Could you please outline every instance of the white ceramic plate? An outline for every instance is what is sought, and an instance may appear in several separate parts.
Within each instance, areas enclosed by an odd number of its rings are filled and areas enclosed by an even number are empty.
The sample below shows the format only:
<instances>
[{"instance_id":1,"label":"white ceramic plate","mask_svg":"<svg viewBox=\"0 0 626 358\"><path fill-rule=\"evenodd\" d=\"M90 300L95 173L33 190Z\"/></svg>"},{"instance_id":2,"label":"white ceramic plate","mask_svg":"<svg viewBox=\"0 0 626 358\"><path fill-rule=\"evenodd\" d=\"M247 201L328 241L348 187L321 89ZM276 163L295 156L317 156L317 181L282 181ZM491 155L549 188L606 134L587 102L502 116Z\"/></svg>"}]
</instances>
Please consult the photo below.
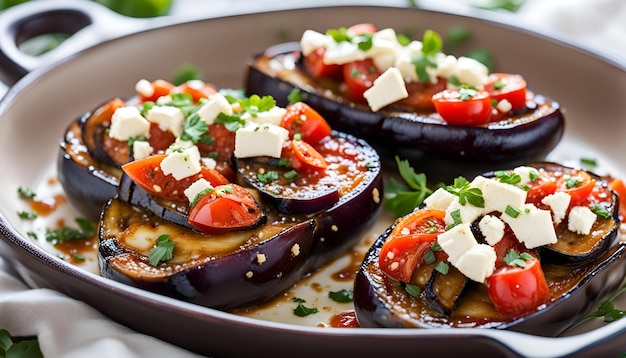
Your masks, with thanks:
<instances>
[{"instance_id":1,"label":"white ceramic plate","mask_svg":"<svg viewBox=\"0 0 626 358\"><path fill-rule=\"evenodd\" d=\"M577 166L581 157L594 157L600 165L597 172L626 177L626 143L622 138L626 128L626 102L626 77L623 64L593 54L580 48L497 22L458 15L392 6L353 6L331 5L326 7L293 9L201 20L158 28L103 43L54 64L38 68L16 84L0 102L0 164L7 173L0 178L0 229L4 236L0 244L3 255L13 262L24 279L34 287L50 287L86 302L120 323L199 353L216 356L296 353L305 356L336 356L347 354L366 356L416 353L446 355L488 351L495 356L563 356L574 353L589 355L617 355L625 350L626 320L578 332L570 337L548 338L505 331L460 329L442 330L323 328L332 314L345 309L321 299L331 286L350 288L351 282L328 279L327 275L344 269L351 259L343 258L323 272L302 282L295 294L307 298L309 305L330 308L306 319L293 318L291 302L278 299L279 304L242 315L220 312L157 295L104 279L97 274L97 265L75 266L57 258L52 248L29 238L27 232L40 229L47 223L23 221L16 213L26 205L17 195L17 187L25 186L50 195L61 189L51 180L56 177L55 163L59 141L68 123L111 97L132 95L136 79L169 78L182 63L191 63L204 71L205 79L224 87L241 87L248 57L278 42L297 39L306 28L323 30L363 22L373 22L380 28L389 27L418 34L429 28L444 34L452 26L465 26L474 35L467 48L482 47L493 51L498 70L521 73L536 90L558 100L565 110L567 121L565 137L548 159ZM363 240L369 244L392 220L385 215ZM69 222L78 214L64 206L55 213Z\"/></svg>"}]
</instances>

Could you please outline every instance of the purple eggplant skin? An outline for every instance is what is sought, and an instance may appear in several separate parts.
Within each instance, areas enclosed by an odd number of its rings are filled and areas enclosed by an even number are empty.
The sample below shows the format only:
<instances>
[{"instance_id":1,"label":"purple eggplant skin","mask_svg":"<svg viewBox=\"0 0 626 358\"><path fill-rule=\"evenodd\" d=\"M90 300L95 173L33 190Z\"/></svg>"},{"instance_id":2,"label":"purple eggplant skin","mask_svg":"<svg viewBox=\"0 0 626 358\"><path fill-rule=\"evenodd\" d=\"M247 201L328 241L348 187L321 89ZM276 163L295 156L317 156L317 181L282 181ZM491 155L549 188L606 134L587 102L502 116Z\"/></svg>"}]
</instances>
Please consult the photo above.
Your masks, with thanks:
<instances>
[{"instance_id":1,"label":"purple eggplant skin","mask_svg":"<svg viewBox=\"0 0 626 358\"><path fill-rule=\"evenodd\" d=\"M318 111L337 130L353 134L366 140L375 146L416 160L426 156L431 163L436 158L453 163L493 164L498 163L520 163L541 160L556 146L564 134L565 120L558 103L541 95L536 95L526 110L507 119L482 126L458 126L448 125L435 113L417 113L401 111L390 106L377 112L371 112L366 105L355 103L326 89L303 71L300 66L301 56L298 43L287 43L270 48L264 53L255 55L249 60L245 86L246 92L273 96L279 105L285 105L290 92L295 89L300 90L303 101Z\"/></svg>"},{"instance_id":2,"label":"purple eggplant skin","mask_svg":"<svg viewBox=\"0 0 626 358\"><path fill-rule=\"evenodd\" d=\"M70 204L80 212L82 216L96 221L100 216L101 210L108 200L116 195L122 171L117 167L107 165L93 158L82 140L81 118L69 125L61 141L57 158L57 169L59 181Z\"/></svg>"},{"instance_id":3,"label":"purple eggplant skin","mask_svg":"<svg viewBox=\"0 0 626 358\"><path fill-rule=\"evenodd\" d=\"M267 300L292 286L306 273L308 256L314 243L316 223L311 219L293 223L275 223L270 230L264 227L251 231L241 243L226 251L203 249L201 242L208 240L220 241L232 235L206 235L181 228L177 225L163 220L140 208L135 207L117 199L111 199L104 208L100 224L99 234L100 240L98 256L102 276L136 287L216 309L229 310L256 305ZM173 255L178 261L166 262L153 266L149 264L145 255L140 255L121 240L126 235L122 232L138 222L156 234L171 233L170 239L176 242ZM262 238L260 232L268 233ZM189 238L181 241L182 236ZM184 235L180 230L187 230Z\"/></svg>"}]
</instances>

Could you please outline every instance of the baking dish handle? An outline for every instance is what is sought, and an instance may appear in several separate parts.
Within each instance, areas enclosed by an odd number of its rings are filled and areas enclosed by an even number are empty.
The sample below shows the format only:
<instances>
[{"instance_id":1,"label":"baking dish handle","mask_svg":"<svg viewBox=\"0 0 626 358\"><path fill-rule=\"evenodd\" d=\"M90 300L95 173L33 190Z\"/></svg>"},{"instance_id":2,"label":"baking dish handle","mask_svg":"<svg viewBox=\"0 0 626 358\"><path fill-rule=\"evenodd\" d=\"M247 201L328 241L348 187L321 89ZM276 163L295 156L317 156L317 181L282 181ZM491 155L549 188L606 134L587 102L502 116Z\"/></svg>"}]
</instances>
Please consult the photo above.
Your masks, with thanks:
<instances>
[{"instance_id":1,"label":"baking dish handle","mask_svg":"<svg viewBox=\"0 0 626 358\"><path fill-rule=\"evenodd\" d=\"M56 61L106 40L149 28L155 19L137 18L131 18L120 15L100 4L93 1L59 0L26 2L9 8L0 13L0 81L6 85L11 86L26 74L44 63ZM55 48L39 56L30 55L20 50L18 45L23 41L39 35L61 33L70 36Z\"/></svg>"}]
</instances>

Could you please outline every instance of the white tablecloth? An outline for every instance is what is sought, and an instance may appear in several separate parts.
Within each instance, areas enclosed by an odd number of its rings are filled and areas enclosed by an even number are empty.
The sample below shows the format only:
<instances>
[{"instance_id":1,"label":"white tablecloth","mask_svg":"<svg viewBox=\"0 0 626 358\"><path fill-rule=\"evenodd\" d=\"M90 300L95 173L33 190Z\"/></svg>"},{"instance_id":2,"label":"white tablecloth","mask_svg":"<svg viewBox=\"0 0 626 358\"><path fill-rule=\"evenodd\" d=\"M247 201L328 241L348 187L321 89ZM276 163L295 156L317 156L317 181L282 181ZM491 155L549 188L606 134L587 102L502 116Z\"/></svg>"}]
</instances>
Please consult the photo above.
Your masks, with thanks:
<instances>
[{"instance_id":1,"label":"white tablecloth","mask_svg":"<svg viewBox=\"0 0 626 358\"><path fill-rule=\"evenodd\" d=\"M6 329L16 336L37 336L44 357L118 357L191 357L195 355L183 349L131 330L111 321L87 305L49 289L29 289L0 256L0 328ZM521 24L557 35L573 36L584 45L626 60L626 0L528 0L516 15ZM173 10L176 14L191 14L201 7L204 0L176 0ZM467 2L459 0L420 0L419 4L433 4L451 6L467 6Z\"/></svg>"}]
</instances>

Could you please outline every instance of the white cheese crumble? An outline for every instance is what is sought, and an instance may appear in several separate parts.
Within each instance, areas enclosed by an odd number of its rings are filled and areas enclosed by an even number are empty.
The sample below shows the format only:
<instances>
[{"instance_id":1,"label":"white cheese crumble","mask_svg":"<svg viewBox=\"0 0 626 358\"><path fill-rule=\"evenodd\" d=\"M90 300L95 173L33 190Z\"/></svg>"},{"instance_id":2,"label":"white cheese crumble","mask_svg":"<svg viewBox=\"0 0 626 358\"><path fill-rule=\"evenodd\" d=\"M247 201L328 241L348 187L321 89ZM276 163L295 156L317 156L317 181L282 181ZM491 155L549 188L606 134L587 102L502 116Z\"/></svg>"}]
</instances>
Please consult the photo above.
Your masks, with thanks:
<instances>
[{"instance_id":1,"label":"white cheese crumble","mask_svg":"<svg viewBox=\"0 0 626 358\"><path fill-rule=\"evenodd\" d=\"M213 187L210 182L203 178L200 178L190 185L184 190L184 193L187 198L189 202L193 202L199 194L203 191L208 189L212 189Z\"/></svg>"},{"instance_id":2,"label":"white cheese crumble","mask_svg":"<svg viewBox=\"0 0 626 358\"><path fill-rule=\"evenodd\" d=\"M154 93L154 88L151 83L147 80L145 79L141 79L136 83L135 88L136 92L145 97L151 97Z\"/></svg>"},{"instance_id":3,"label":"white cheese crumble","mask_svg":"<svg viewBox=\"0 0 626 358\"><path fill-rule=\"evenodd\" d=\"M157 124L162 131L169 131L174 134L175 137L179 137L183 131L183 125L185 118L185 114L179 108L171 106L157 106L152 107L147 113L146 116L149 122Z\"/></svg>"},{"instance_id":4,"label":"white cheese crumble","mask_svg":"<svg viewBox=\"0 0 626 358\"><path fill-rule=\"evenodd\" d=\"M564 192L556 192L556 193L548 195L542 199L541 203L549 206L553 214L553 219L556 224L559 224L565 217L567 213L567 210L571 201L571 196Z\"/></svg>"},{"instance_id":5,"label":"white cheese crumble","mask_svg":"<svg viewBox=\"0 0 626 358\"><path fill-rule=\"evenodd\" d=\"M364 92L363 95L372 111L376 112L382 108L401 99L408 97L408 92L405 83L399 70L394 67L390 67L378 77L374 80L373 85Z\"/></svg>"},{"instance_id":6,"label":"white cheese crumble","mask_svg":"<svg viewBox=\"0 0 626 358\"><path fill-rule=\"evenodd\" d=\"M241 118L249 122L253 122L259 124L270 124L280 126L282 120L286 112L286 108L275 106L270 109L270 110L257 113L256 115L252 115L246 112Z\"/></svg>"},{"instance_id":7,"label":"white cheese crumble","mask_svg":"<svg viewBox=\"0 0 626 358\"><path fill-rule=\"evenodd\" d=\"M505 225L503 221L496 217L491 215L485 215L479 222L479 228L484 236L486 242L490 245L494 245L500 241L504 235Z\"/></svg>"},{"instance_id":8,"label":"white cheese crumble","mask_svg":"<svg viewBox=\"0 0 626 358\"><path fill-rule=\"evenodd\" d=\"M203 121L207 123L207 125L213 124L220 113L223 113L227 115L233 115L233 110L231 105L228 101L225 96L219 93L212 94L198 110L197 113Z\"/></svg>"},{"instance_id":9,"label":"white cheese crumble","mask_svg":"<svg viewBox=\"0 0 626 358\"><path fill-rule=\"evenodd\" d=\"M518 240L524 244L527 248L531 249L545 245L552 244L557 242L557 238L552 220L551 211L539 209L531 204L525 204L519 208L519 214L515 217L505 214L500 218L510 226Z\"/></svg>"},{"instance_id":10,"label":"white cheese crumble","mask_svg":"<svg viewBox=\"0 0 626 358\"><path fill-rule=\"evenodd\" d=\"M133 143L132 151L134 160L138 160L143 159L147 157L153 153L154 151L153 147L151 146L149 142L136 140Z\"/></svg>"},{"instance_id":11,"label":"white cheese crumble","mask_svg":"<svg viewBox=\"0 0 626 358\"><path fill-rule=\"evenodd\" d=\"M591 211L588 207L580 206L574 206L570 211L568 218L568 229L573 232L584 235L588 235L591 231L591 229L597 218L597 215Z\"/></svg>"},{"instance_id":12,"label":"white cheese crumble","mask_svg":"<svg viewBox=\"0 0 626 358\"><path fill-rule=\"evenodd\" d=\"M289 137L289 131L282 127L270 124L250 124L235 131L235 144L234 155L238 158L243 158L261 156L268 156L276 158L280 158L283 145Z\"/></svg>"},{"instance_id":13,"label":"white cheese crumble","mask_svg":"<svg viewBox=\"0 0 626 358\"><path fill-rule=\"evenodd\" d=\"M120 107L114 111L111 121L111 125L109 129L109 137L122 141L126 141L131 138L143 136L148 138L149 134L150 124L141 114L138 108L132 106Z\"/></svg>"},{"instance_id":14,"label":"white cheese crumble","mask_svg":"<svg viewBox=\"0 0 626 358\"><path fill-rule=\"evenodd\" d=\"M201 169L200 154L197 146L192 146L192 147L174 151L168 154L161 162L160 167L165 175L172 174L177 181L199 173Z\"/></svg>"},{"instance_id":15,"label":"white cheese crumble","mask_svg":"<svg viewBox=\"0 0 626 358\"><path fill-rule=\"evenodd\" d=\"M455 266L462 273L471 280L481 283L494 272L497 256L493 247L489 245L482 244L478 244L473 246L459 258Z\"/></svg>"},{"instance_id":16,"label":"white cheese crumble","mask_svg":"<svg viewBox=\"0 0 626 358\"><path fill-rule=\"evenodd\" d=\"M427 208L436 210L445 211L449 207L453 200L457 197L443 188L439 188L436 190L424 200L424 204L425 204Z\"/></svg>"}]
</instances>

